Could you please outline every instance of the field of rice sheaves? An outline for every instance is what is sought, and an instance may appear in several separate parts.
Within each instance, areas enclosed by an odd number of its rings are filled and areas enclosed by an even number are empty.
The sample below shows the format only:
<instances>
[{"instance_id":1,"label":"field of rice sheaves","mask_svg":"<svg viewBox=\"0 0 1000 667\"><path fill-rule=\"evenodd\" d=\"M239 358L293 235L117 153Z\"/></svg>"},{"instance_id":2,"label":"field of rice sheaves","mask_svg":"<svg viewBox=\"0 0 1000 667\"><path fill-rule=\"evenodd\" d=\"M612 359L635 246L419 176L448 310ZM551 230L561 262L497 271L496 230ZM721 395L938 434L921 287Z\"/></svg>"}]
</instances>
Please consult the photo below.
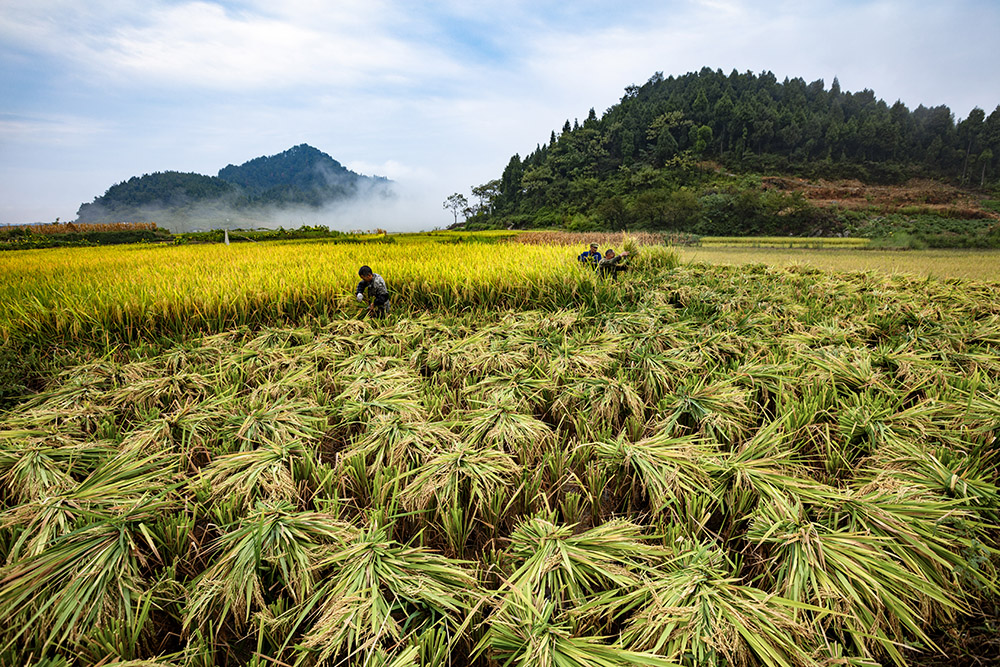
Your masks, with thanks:
<instances>
[{"instance_id":1,"label":"field of rice sheaves","mask_svg":"<svg viewBox=\"0 0 1000 667\"><path fill-rule=\"evenodd\" d=\"M949 650L991 651L989 633L964 643L953 632L995 599L1000 429L1000 309L991 284L863 273L833 274L806 267L679 265L650 249L627 281L605 282L567 263L565 246L536 255L474 245L457 247L432 269L397 270L391 255L360 254L316 267L317 257L274 248L293 267L258 289L278 300L292 274L314 287L331 271L330 300L348 297L357 263L391 267L399 306L384 322L332 316L259 318L181 336L143 356L116 351L70 368L0 417L0 664L93 665L597 665L762 665L905 664ZM9 339L66 342L73 330L18 320L55 309L101 312L78 326L89 338L117 301L83 271L75 292L20 302L5 315ZM227 264L205 263L206 277L241 273ZM450 279L463 286L449 298L440 286ZM149 303L171 303L169 285ZM564 268L544 277L545 257Z\"/></svg>"}]
</instances>

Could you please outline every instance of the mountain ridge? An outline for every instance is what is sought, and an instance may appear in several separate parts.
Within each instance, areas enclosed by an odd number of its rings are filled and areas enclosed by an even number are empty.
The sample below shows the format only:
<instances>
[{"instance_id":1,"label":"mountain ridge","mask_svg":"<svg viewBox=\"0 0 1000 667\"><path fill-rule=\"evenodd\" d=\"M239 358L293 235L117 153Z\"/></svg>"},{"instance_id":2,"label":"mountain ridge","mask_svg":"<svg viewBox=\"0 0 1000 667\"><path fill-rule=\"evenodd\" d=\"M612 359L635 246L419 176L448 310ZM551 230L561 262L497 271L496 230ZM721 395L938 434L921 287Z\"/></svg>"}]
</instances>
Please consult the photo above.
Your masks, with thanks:
<instances>
[{"instance_id":1,"label":"mountain ridge","mask_svg":"<svg viewBox=\"0 0 1000 667\"><path fill-rule=\"evenodd\" d=\"M317 209L367 195L392 196L392 181L383 177L362 175L348 169L329 155L304 143L274 155L256 157L239 165L229 164L212 176L192 172L160 171L136 176L111 186L104 194L79 207L76 222L144 221L156 217L158 222L175 219L189 221L196 218L213 219L260 215L262 211L300 206Z\"/></svg>"}]
</instances>

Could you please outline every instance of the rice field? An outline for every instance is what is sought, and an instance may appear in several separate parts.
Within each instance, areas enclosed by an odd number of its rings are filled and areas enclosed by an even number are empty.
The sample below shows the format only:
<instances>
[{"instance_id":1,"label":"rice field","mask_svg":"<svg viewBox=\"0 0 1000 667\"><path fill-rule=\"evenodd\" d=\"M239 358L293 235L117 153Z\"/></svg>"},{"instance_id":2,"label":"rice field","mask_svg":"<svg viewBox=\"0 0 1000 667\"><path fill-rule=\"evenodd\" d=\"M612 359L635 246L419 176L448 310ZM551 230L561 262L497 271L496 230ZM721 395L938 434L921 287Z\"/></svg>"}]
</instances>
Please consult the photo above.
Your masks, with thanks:
<instances>
[{"instance_id":1,"label":"rice field","mask_svg":"<svg viewBox=\"0 0 1000 667\"><path fill-rule=\"evenodd\" d=\"M785 267L804 266L835 272L870 271L942 280L957 279L1000 283L1000 251L986 250L942 250L890 251L826 248L822 250L756 247L687 247L677 246L676 250L683 261L733 265L760 264Z\"/></svg>"},{"instance_id":2,"label":"rice field","mask_svg":"<svg viewBox=\"0 0 1000 667\"><path fill-rule=\"evenodd\" d=\"M309 243L176 246L118 246L111 248L70 248L0 254L0 335L5 340L89 342L107 340L134 342L152 337L295 320L305 315L340 318L358 309L352 297L359 265L368 264L392 281L397 306L444 310L483 307L553 306L580 300L596 305L601 294L612 294L611 287L591 274L577 270L575 254L557 245L457 244L429 242L352 245ZM665 248L655 248L649 255L669 254Z\"/></svg>"},{"instance_id":3,"label":"rice field","mask_svg":"<svg viewBox=\"0 0 1000 667\"><path fill-rule=\"evenodd\" d=\"M829 271L798 264L679 262L676 252L626 241L638 255L630 272L614 283L575 265L575 246L421 242L366 246L304 244L55 250L0 258L2 328L8 345L87 349L40 390L0 415L0 664L212 666L216 665L527 666L792 666L905 664L995 656L998 645L986 613L997 591L997 451L1000 447L1000 313L995 284L870 270ZM387 320L361 319L351 293L361 262L385 276L396 300Z\"/></svg>"},{"instance_id":4,"label":"rice field","mask_svg":"<svg viewBox=\"0 0 1000 667\"><path fill-rule=\"evenodd\" d=\"M854 248L863 248L869 245L871 239L858 237L732 237L712 237L704 236L697 241L699 246L728 246L762 248L808 248L812 249L827 248L837 248L841 249Z\"/></svg>"},{"instance_id":5,"label":"rice field","mask_svg":"<svg viewBox=\"0 0 1000 667\"><path fill-rule=\"evenodd\" d=\"M145 222L92 223L58 223L23 225L16 225L6 226L1 229L20 229L39 234L62 234L76 232L109 232L132 231L157 231L157 223Z\"/></svg>"}]
</instances>

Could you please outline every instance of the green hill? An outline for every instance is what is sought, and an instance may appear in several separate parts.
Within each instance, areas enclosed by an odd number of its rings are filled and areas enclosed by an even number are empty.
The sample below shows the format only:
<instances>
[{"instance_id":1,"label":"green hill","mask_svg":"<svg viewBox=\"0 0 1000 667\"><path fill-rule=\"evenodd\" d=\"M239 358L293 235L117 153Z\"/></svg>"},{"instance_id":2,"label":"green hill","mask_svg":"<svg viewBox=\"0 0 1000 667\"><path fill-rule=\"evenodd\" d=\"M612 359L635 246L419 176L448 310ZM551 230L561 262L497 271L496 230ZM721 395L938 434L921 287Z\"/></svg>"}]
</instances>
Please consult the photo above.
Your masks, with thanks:
<instances>
[{"instance_id":1,"label":"green hill","mask_svg":"<svg viewBox=\"0 0 1000 667\"><path fill-rule=\"evenodd\" d=\"M385 189L389 183L387 179L362 176L344 167L334 158L303 143L275 156L255 158L239 166L229 165L219 171L218 178L237 187L249 198L250 203L302 203L319 206L332 200L350 198L363 193L373 188L380 191Z\"/></svg>"},{"instance_id":2,"label":"green hill","mask_svg":"<svg viewBox=\"0 0 1000 667\"><path fill-rule=\"evenodd\" d=\"M387 197L391 192L391 182L384 178L363 176L347 169L327 154L303 143L277 155L256 158L238 166L228 165L215 176L167 171L135 177L111 187L101 196L79 207L77 222L154 221L197 219L208 221L233 217L252 217L268 210L293 206L319 207L373 193Z\"/></svg>"},{"instance_id":3,"label":"green hill","mask_svg":"<svg viewBox=\"0 0 1000 667\"><path fill-rule=\"evenodd\" d=\"M900 100L889 105L868 89L854 93L842 90L836 78L828 88L822 79L809 83L800 78L777 81L772 73L725 73L704 68L700 72L665 78L659 72L641 86L628 86L620 102L598 117L592 108L586 120L570 122L524 158L514 154L499 179L472 189L481 202L468 221L469 226L563 226L579 229L651 228L703 234L838 234L861 231L868 216L856 206L838 208L836 201L814 202L806 188L768 188L766 176L790 176L815 185L819 179L831 181L834 189L848 180L859 185L901 186L919 178L950 186L956 193L950 209L969 209L969 193L984 228L996 222L988 189L996 187L1000 164L1000 105L989 115L977 107L958 123L948 106L907 108ZM883 208L874 213L896 214Z\"/></svg>"},{"instance_id":4,"label":"green hill","mask_svg":"<svg viewBox=\"0 0 1000 667\"><path fill-rule=\"evenodd\" d=\"M78 210L76 222L85 223L140 221L149 217L152 213L181 212L209 202L229 207L237 205L241 198L239 190L231 184L218 178L194 173L168 171L136 176L110 187L102 196L96 197L92 203L83 203Z\"/></svg>"}]
</instances>

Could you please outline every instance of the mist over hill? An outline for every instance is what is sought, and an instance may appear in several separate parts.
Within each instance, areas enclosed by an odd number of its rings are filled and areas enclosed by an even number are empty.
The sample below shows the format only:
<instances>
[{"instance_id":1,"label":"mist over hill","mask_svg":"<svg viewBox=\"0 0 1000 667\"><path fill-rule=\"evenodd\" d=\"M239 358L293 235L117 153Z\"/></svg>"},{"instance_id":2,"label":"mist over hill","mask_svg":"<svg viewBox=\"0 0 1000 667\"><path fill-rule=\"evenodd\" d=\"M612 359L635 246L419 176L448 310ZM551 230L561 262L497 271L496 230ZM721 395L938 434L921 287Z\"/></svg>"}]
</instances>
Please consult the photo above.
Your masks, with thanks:
<instances>
[{"instance_id":1,"label":"mist over hill","mask_svg":"<svg viewBox=\"0 0 1000 667\"><path fill-rule=\"evenodd\" d=\"M80 206L76 221L82 223L98 222L149 221L176 232L225 226L249 228L291 224L305 219L314 224L323 213L341 207L354 207L365 202L386 203L394 198L393 183L386 178L361 175L346 168L326 153L306 144L301 144L276 155L255 158L237 166L232 164L220 169L217 176L168 171L136 176L112 186L102 195Z\"/></svg>"}]
</instances>

